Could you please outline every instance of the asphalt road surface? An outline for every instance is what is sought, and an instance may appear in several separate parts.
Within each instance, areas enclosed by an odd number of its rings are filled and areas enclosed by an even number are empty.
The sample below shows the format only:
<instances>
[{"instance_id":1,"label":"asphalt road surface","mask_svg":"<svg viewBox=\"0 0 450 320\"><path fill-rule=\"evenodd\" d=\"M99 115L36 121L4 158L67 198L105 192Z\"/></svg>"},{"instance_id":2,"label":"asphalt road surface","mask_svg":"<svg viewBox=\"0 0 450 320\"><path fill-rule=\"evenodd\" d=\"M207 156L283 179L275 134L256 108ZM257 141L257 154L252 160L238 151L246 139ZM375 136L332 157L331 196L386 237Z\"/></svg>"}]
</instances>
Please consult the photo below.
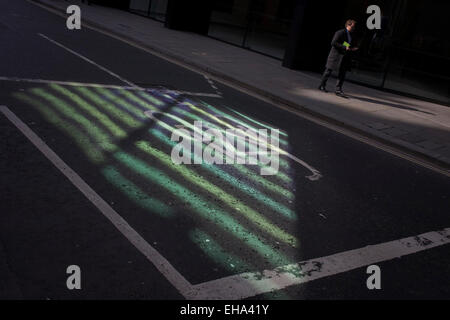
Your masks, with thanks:
<instances>
[{"instance_id":1,"label":"asphalt road surface","mask_svg":"<svg viewBox=\"0 0 450 320\"><path fill-rule=\"evenodd\" d=\"M0 8L0 127L0 299L180 299L186 298L341 299L450 298L450 214L450 182L448 177L312 122L166 61L140 49L87 28L69 32L63 18L24 1L0 1ZM279 150L279 171L271 175L261 175L262 164L174 164L170 156L176 142L171 141L172 132L179 128L194 133L194 121L201 121L206 128L251 130L266 129L269 135L279 129L279 140L273 140L272 150ZM367 286L367 267L374 264L381 269L381 290L369 290ZM68 290L66 269L75 264L81 269L81 290Z\"/></svg>"}]
</instances>

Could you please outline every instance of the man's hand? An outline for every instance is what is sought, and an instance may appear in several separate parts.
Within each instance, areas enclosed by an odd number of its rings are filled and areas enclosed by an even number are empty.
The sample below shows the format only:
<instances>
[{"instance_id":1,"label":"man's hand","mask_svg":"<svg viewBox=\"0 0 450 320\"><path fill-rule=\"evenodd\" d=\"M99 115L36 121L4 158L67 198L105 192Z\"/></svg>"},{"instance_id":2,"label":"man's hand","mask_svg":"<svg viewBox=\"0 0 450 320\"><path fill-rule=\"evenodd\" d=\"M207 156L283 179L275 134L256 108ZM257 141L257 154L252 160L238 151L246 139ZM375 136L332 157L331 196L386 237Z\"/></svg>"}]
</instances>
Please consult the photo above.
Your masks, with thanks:
<instances>
[{"instance_id":1,"label":"man's hand","mask_svg":"<svg viewBox=\"0 0 450 320\"><path fill-rule=\"evenodd\" d=\"M350 49L353 51L355 51L359 49L358 47L355 47Z\"/></svg>"}]
</instances>

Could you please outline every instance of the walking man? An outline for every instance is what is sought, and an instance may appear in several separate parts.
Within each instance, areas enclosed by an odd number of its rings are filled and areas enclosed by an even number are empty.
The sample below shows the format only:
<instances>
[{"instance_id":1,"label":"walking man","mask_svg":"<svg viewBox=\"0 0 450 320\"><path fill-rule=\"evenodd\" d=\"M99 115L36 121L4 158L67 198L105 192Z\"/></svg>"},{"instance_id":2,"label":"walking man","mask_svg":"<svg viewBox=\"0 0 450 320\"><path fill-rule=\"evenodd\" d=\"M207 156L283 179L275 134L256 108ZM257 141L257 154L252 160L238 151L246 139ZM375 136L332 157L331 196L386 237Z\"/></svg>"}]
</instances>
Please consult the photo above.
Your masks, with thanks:
<instances>
[{"instance_id":1,"label":"walking man","mask_svg":"<svg viewBox=\"0 0 450 320\"><path fill-rule=\"evenodd\" d=\"M322 77L321 83L318 89L327 93L326 84L333 70L337 70L338 74L338 79L335 91L336 95L345 96L342 90L342 88L347 70L349 70L351 65L351 53L359 48L352 46L352 41L354 44L354 39L352 39L352 34L355 30L356 24L356 20L347 20L345 24L345 29L338 30L334 35L331 44L331 49L327 60L326 69Z\"/></svg>"}]
</instances>

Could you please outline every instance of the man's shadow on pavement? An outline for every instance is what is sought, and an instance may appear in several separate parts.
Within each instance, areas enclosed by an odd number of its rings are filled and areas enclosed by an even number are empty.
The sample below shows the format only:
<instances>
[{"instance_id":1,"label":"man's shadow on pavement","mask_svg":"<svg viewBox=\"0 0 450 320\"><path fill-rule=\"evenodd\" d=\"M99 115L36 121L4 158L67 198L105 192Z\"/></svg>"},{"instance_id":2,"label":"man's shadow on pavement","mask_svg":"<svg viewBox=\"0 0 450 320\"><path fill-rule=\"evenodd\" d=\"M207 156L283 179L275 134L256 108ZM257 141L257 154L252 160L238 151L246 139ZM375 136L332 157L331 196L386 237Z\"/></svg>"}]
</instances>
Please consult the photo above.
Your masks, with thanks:
<instances>
[{"instance_id":1,"label":"man's shadow on pavement","mask_svg":"<svg viewBox=\"0 0 450 320\"><path fill-rule=\"evenodd\" d=\"M369 98L356 96L347 94L346 97L351 98L366 102L377 104L379 104L395 108L406 110L414 111L422 113L432 115L436 115L433 113L429 112L410 107L409 107L399 104L388 102L378 100Z\"/></svg>"}]
</instances>

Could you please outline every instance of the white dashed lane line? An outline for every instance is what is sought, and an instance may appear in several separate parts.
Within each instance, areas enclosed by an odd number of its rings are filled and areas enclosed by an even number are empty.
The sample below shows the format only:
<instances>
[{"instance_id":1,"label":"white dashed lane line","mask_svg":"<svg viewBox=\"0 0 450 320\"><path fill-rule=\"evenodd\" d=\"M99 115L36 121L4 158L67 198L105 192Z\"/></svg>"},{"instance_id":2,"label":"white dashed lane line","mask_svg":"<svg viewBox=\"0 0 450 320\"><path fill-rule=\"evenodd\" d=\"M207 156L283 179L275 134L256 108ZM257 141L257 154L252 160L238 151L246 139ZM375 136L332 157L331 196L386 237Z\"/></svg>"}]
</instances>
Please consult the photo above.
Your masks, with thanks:
<instances>
[{"instance_id":1,"label":"white dashed lane line","mask_svg":"<svg viewBox=\"0 0 450 320\"><path fill-rule=\"evenodd\" d=\"M206 80L212 88L216 93L217 95L222 96L222 94L219 90L217 86L215 84L212 79L210 79L207 75L203 75Z\"/></svg>"},{"instance_id":2,"label":"white dashed lane line","mask_svg":"<svg viewBox=\"0 0 450 320\"><path fill-rule=\"evenodd\" d=\"M38 136L6 106L0 106L0 112L25 135L69 181L90 201L95 205L98 209L117 229L127 240L139 250L174 287L187 299L243 299L266 293L284 289L290 286L297 285L346 272L362 267L406 256L450 243L450 228L392 241L343 252L324 257L309 260L258 272L248 272L194 285L189 282L175 267L140 235L72 169Z\"/></svg>"}]
</instances>

